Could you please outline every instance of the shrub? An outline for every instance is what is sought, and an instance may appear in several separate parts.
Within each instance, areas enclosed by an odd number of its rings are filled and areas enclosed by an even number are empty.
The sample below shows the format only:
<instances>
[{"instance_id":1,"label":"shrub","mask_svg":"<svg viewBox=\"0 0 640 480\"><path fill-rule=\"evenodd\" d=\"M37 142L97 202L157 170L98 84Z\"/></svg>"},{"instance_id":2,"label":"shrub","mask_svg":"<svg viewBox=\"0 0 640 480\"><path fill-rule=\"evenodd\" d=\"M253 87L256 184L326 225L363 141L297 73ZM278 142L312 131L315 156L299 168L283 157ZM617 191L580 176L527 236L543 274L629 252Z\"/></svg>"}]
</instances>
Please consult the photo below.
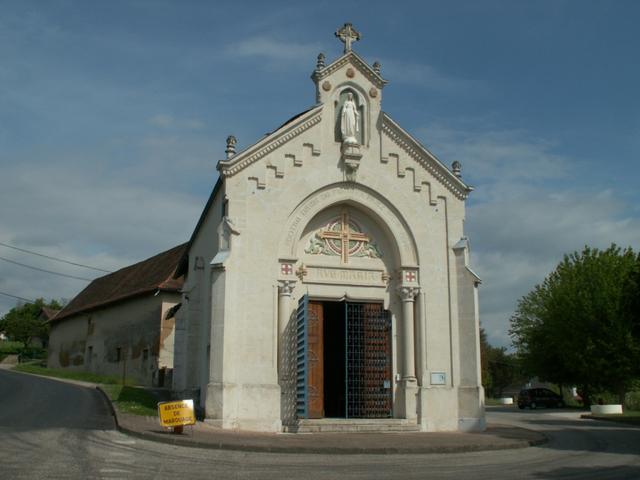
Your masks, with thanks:
<instances>
[{"instance_id":1,"label":"shrub","mask_svg":"<svg viewBox=\"0 0 640 480\"><path fill-rule=\"evenodd\" d=\"M19 354L24 347L24 343L15 341L11 341L5 340L7 341L0 341L0 354Z\"/></svg>"},{"instance_id":2,"label":"shrub","mask_svg":"<svg viewBox=\"0 0 640 480\"><path fill-rule=\"evenodd\" d=\"M633 411L640 411L640 391L628 392L625 398L625 406L624 404L625 409Z\"/></svg>"}]
</instances>

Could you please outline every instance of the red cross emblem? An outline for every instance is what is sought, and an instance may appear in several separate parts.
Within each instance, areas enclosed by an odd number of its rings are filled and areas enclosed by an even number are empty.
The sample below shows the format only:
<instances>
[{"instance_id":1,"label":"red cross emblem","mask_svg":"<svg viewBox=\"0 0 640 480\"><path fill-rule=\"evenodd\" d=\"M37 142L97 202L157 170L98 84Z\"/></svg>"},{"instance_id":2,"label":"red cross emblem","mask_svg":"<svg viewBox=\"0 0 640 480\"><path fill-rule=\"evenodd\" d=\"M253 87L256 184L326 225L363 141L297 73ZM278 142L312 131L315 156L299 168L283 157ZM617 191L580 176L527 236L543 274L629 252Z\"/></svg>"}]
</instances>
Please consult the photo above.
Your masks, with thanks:
<instances>
[{"instance_id":1,"label":"red cross emblem","mask_svg":"<svg viewBox=\"0 0 640 480\"><path fill-rule=\"evenodd\" d=\"M293 269L292 264L286 263L282 264L281 265L281 273L284 275L290 275L293 273Z\"/></svg>"},{"instance_id":2,"label":"red cross emblem","mask_svg":"<svg viewBox=\"0 0 640 480\"><path fill-rule=\"evenodd\" d=\"M407 282L415 282L417 277L416 278L416 273L412 271L408 271L410 272L406 272L405 278Z\"/></svg>"}]
</instances>

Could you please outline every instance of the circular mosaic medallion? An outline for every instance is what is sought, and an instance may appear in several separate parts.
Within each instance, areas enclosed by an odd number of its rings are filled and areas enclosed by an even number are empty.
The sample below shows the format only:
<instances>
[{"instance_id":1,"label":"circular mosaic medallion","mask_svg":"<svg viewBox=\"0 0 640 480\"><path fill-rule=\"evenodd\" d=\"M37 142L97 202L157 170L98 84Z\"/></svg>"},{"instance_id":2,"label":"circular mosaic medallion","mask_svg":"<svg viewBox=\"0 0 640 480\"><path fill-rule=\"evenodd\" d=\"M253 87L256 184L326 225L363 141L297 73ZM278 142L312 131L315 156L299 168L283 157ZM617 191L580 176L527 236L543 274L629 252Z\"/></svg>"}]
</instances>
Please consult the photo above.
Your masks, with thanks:
<instances>
[{"instance_id":1,"label":"circular mosaic medallion","mask_svg":"<svg viewBox=\"0 0 640 480\"><path fill-rule=\"evenodd\" d=\"M378 94L378 90L372 87L369 92L369 93L372 98L376 98Z\"/></svg>"},{"instance_id":2,"label":"circular mosaic medallion","mask_svg":"<svg viewBox=\"0 0 640 480\"><path fill-rule=\"evenodd\" d=\"M343 233L343 227L341 219L339 218L329 223L327 230L335 235L335 236L327 238L327 246L333 255L341 255L343 248L343 239L348 242L346 246L348 251L348 256L358 256L364 248L366 244L366 241L362 239L352 239L353 234L359 235L363 235L363 231L357 223L350 219L348 222L349 234L346 239L344 238L334 238Z\"/></svg>"},{"instance_id":3,"label":"circular mosaic medallion","mask_svg":"<svg viewBox=\"0 0 640 480\"><path fill-rule=\"evenodd\" d=\"M355 76L355 70L353 68L349 67L346 72L347 77L352 78Z\"/></svg>"},{"instance_id":4,"label":"circular mosaic medallion","mask_svg":"<svg viewBox=\"0 0 640 480\"><path fill-rule=\"evenodd\" d=\"M324 91L329 91L331 88L331 83L329 81L325 81L324 83L323 81L322 87Z\"/></svg>"}]
</instances>

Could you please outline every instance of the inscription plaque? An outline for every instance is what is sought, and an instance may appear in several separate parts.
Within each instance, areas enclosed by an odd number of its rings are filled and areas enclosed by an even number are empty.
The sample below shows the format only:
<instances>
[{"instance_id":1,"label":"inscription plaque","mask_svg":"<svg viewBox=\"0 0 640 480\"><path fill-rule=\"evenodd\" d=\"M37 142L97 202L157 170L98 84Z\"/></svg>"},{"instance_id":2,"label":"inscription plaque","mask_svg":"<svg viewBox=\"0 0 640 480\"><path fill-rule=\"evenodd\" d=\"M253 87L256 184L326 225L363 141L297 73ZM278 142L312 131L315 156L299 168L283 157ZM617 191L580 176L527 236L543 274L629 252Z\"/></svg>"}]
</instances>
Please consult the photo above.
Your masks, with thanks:
<instances>
[{"instance_id":1,"label":"inscription plaque","mask_svg":"<svg viewBox=\"0 0 640 480\"><path fill-rule=\"evenodd\" d=\"M307 274L304 278L303 283L356 285L365 286L386 287L386 283L383 277L385 272L380 269L369 269L345 268L307 265Z\"/></svg>"}]
</instances>

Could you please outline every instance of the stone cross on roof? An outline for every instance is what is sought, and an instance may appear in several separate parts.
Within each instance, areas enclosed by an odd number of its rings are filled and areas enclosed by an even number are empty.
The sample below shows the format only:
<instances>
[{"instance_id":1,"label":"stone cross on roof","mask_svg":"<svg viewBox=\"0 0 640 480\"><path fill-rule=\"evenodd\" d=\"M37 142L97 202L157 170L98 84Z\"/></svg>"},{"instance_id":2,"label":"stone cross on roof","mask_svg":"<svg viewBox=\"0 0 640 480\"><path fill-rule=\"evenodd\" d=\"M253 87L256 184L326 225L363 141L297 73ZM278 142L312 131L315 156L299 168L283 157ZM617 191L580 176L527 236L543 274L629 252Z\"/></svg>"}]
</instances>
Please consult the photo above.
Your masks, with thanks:
<instances>
[{"instance_id":1,"label":"stone cross on roof","mask_svg":"<svg viewBox=\"0 0 640 480\"><path fill-rule=\"evenodd\" d=\"M353 41L359 41L362 35L353 28L351 23L345 23L344 26L339 29L335 32L335 36L339 38L344 44L344 53L346 54L352 50L351 45Z\"/></svg>"}]
</instances>

